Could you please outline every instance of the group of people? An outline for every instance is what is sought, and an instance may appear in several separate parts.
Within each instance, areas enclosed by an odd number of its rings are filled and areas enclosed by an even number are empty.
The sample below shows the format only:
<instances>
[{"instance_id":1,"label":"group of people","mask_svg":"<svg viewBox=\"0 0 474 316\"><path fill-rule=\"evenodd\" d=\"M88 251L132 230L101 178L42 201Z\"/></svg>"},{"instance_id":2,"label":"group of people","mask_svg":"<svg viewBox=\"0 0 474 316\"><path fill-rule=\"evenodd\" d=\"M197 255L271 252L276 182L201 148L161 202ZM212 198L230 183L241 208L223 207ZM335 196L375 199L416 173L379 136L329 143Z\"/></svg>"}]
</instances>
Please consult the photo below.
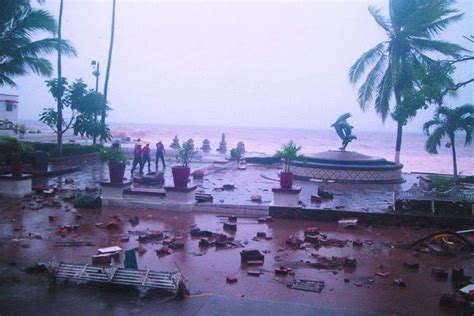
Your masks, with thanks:
<instances>
[{"instance_id":1,"label":"group of people","mask_svg":"<svg viewBox=\"0 0 474 316\"><path fill-rule=\"evenodd\" d=\"M136 140L134 147L134 159L132 165L131 174L133 174L137 166L139 167L140 174L143 174L143 169L146 163L148 165L148 172L151 173L150 164L151 164L150 147L149 148L150 143L142 143L140 138ZM156 151L155 170L158 171L158 165L160 159L164 170L165 166L164 156L165 152L164 146L160 140L156 145Z\"/></svg>"}]
</instances>

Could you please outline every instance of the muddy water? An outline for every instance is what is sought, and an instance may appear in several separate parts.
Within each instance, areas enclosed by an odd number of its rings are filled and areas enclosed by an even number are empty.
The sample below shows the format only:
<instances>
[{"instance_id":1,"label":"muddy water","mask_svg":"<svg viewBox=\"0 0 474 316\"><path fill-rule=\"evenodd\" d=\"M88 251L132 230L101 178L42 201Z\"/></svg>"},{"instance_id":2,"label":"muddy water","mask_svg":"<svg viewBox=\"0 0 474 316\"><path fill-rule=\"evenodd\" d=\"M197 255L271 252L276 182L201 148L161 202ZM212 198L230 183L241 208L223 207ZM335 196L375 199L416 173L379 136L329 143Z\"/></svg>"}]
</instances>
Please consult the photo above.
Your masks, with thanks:
<instances>
[{"instance_id":1,"label":"muddy water","mask_svg":"<svg viewBox=\"0 0 474 316\"><path fill-rule=\"evenodd\" d=\"M116 245L128 250L139 245L133 231L156 230L166 230L170 235L186 236L185 248L167 256L158 257L155 252L159 244L141 244L148 250L142 257L138 256L138 267L159 270L179 269L189 281L189 287L192 295L218 294L237 299L243 297L376 312L431 315L449 312L439 308L438 303L440 294L452 292L451 281L439 281L431 276L431 267L464 267L470 276L474 273L474 261L468 253L455 257L438 257L423 253L417 258L413 257L410 251L391 247L385 243L414 239L432 231L428 229L415 230L405 227L370 227L362 225L352 230L340 228L334 223L277 220L262 224L251 218L239 218L236 233L224 232L221 218L214 215L113 208L104 208L100 211L80 210L83 219L77 221L74 214L59 208L42 209L38 211L21 210L14 203L3 203L0 219L1 262L16 262L49 261L53 257L60 261L90 263L92 255L97 252L97 248ZM8 286L9 299L0 299L0 310L16 310L8 302L21 301L25 293L40 306L65 302L76 304L89 303L91 312L103 310L125 313L146 312L155 301L137 301L133 296L93 289L69 288L49 288L30 276L24 280L15 284L1 283L0 292ZM292 250L285 245L286 238L290 235L304 236L302 230L309 226L316 226L330 238L350 240L344 248L330 247L317 249ZM227 249L223 250L212 247L206 250L198 247L199 238L190 238L187 233L193 224L202 229L225 233L246 244L244 248ZM312 261L312 252L327 256L354 256L358 262L357 269L328 271L309 268L305 261ZM258 277L248 276L249 267L241 263L239 252L243 249L256 249L266 252L264 265L260 267L264 273ZM321 293L302 292L289 289L285 285L296 277L304 279L320 279L325 281L325 287ZM118 230L110 230L96 227L94 223L103 222L117 215L123 220ZM93 241L96 247L55 247L55 241ZM63 238L56 233L58 226L80 223L80 228ZM273 270L281 264L294 268L295 276L276 277ZM414 272L403 268L403 261L415 261L420 263L420 270ZM402 277L407 284L406 289L392 286L392 279ZM362 248L352 248L351 240L373 241L372 245L365 243ZM265 232L272 240L251 240L258 232ZM132 227L128 221L133 215L140 218L139 225ZM227 284L224 279L228 276L238 277L237 284ZM41 240L22 238L34 232L42 236ZM374 274L378 271L387 271L392 274L385 279ZM58 216L57 221L49 223L48 215ZM130 236L130 242L119 242L122 236ZM24 230L14 231L14 225L22 225ZM275 256L280 257L284 261L276 261ZM123 257L116 264L121 265ZM349 279L349 283L344 282L345 277ZM29 249L21 246L29 244Z\"/></svg>"}]
</instances>

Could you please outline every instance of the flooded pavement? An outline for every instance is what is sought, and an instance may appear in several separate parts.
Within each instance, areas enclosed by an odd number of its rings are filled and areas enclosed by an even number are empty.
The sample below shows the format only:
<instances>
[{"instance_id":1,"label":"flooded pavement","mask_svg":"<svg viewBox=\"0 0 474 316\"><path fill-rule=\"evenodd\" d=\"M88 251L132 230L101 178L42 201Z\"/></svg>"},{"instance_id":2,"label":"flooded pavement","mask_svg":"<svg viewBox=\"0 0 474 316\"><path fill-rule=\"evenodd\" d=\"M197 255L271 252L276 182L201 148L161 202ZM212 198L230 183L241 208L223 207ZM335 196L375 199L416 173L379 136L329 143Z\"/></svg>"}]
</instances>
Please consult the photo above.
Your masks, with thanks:
<instances>
[{"instance_id":1,"label":"flooded pavement","mask_svg":"<svg viewBox=\"0 0 474 316\"><path fill-rule=\"evenodd\" d=\"M226 164L219 164L194 162L190 166L192 171L200 169L204 171L205 177L201 180L192 179L190 185L198 185L198 192L213 194L214 204L252 205L269 205L273 199L272 188L279 187L279 168L275 165L268 166L247 164L246 170L238 170L236 162L230 162ZM295 181L295 186L301 186L300 200L306 207L318 209L337 209L362 212L389 212L393 204L393 194L395 190L407 190L417 181L417 174L404 174L405 183L399 184L357 184L327 183L304 181ZM34 179L33 184L42 184L61 187L65 189L83 188L87 186L99 186L99 182L108 179L108 169L106 164L100 163L89 163L82 166L80 171L49 178ZM311 195L317 193L319 187L334 194L334 199L327 199L315 204L311 202ZM166 167L164 171L165 185L172 185L171 167ZM261 195L261 202L257 203L250 200L253 195ZM224 184L233 184L235 188L230 190L222 190ZM124 176L130 178L130 164ZM66 179L74 179L73 183L66 183Z\"/></svg>"},{"instance_id":2,"label":"flooded pavement","mask_svg":"<svg viewBox=\"0 0 474 316\"><path fill-rule=\"evenodd\" d=\"M37 311L46 311L50 308L60 311L97 314L101 313L120 314L149 313L156 312L164 302L161 298L140 299L136 293L126 293L96 288L60 285L50 287L45 276L27 275L7 263L27 264L34 262L47 262L54 258L59 261L88 264L99 247L118 246L125 250L140 246L148 250L142 255L137 255L139 269L168 270L179 269L187 279L191 297L170 307L170 313L178 312L197 297L220 295L233 302L248 299L304 304L321 307L380 313L393 313L419 315L451 314L453 310L439 308L439 299L442 293L452 293L452 282L432 276L432 267L446 268L463 267L467 275L474 275L474 260L469 252L463 252L454 257L421 252L414 255L411 250L394 247L394 243L401 241L412 241L434 231L428 228L358 226L353 229L340 228L337 224L294 220L275 220L259 224L256 218L237 218L237 231L224 231L223 223L227 218L209 214L105 207L100 210L80 210L48 207L38 210L22 209L22 204L2 199L0 203L0 260L1 264L0 312L8 314L18 312L29 314L32 310L25 302L35 302ZM163 245L159 242L138 243L138 235L148 231L162 231L171 236L184 237L184 248L164 256L158 256L155 251ZM233 237L238 246L224 249L213 247L205 248L199 247L200 238L191 237L188 232L194 227ZM333 242L316 249L311 243L295 250L285 242L292 235L304 239L303 229L315 225L321 234ZM315 268L312 264L319 260L324 257L354 257L357 262L356 267ZM326 284L320 293L292 290L286 284L296 279L322 280ZM250 266L241 262L240 252L247 249L256 249L265 255L263 266ZM115 229L95 226L118 217L120 221ZM70 247L60 246L73 241L91 242L95 246ZM78 229L61 236L57 227L79 225ZM281 266L292 268L292 274L276 275L274 271ZM393 279L404 279L406 287L394 286ZM404 262L417 262L419 269L407 268ZM138 225L133 225L128 220L136 216L140 219ZM236 277L238 282L230 284L225 281L227 277ZM263 272L258 276L248 275L249 269ZM115 265L123 266L123 252ZM253 238L263 232L268 238ZM390 273L386 278L383 273Z\"/></svg>"}]
</instances>

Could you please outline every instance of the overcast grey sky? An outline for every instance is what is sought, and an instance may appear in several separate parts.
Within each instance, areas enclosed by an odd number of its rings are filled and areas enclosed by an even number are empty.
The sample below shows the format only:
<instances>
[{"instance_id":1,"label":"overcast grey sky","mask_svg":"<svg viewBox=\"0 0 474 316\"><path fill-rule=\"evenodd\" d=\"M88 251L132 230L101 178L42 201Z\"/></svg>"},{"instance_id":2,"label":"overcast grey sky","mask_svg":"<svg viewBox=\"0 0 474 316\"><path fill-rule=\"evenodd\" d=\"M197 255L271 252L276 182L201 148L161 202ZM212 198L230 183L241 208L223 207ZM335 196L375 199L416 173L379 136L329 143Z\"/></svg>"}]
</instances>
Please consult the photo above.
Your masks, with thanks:
<instances>
[{"instance_id":1,"label":"overcast grey sky","mask_svg":"<svg viewBox=\"0 0 474 316\"><path fill-rule=\"evenodd\" d=\"M386 38L367 11L369 4L386 8L388 1L380 0L352 1L333 0L309 1L232 1L191 2L173 1L117 0L116 35L109 90L110 121L178 124L250 126L317 129L328 128L340 114L350 111L353 115L352 124L361 130L394 130L394 124L389 119L384 126L372 109L362 113L357 103L356 90L347 79L348 69L361 54ZM73 42L79 54L77 58L64 58L63 75L71 80L82 76L92 89L94 82L90 61L97 58L101 63L100 91L103 87L110 32L111 0L65 0L63 36ZM0 88L0 92L20 94L20 118L36 120L42 108L55 105L41 77L34 75L17 79L18 89ZM463 21L450 27L442 38L474 49L462 36L474 33L474 0L459 1L458 8L466 14ZM458 99L447 104L458 105L473 101L474 85L462 90ZM422 113L408 125L407 131L420 131L422 123L431 117L431 110ZM472 63L459 65L460 70L455 77L460 80L474 76ZM48 0L43 7L57 15L59 1Z\"/></svg>"}]
</instances>

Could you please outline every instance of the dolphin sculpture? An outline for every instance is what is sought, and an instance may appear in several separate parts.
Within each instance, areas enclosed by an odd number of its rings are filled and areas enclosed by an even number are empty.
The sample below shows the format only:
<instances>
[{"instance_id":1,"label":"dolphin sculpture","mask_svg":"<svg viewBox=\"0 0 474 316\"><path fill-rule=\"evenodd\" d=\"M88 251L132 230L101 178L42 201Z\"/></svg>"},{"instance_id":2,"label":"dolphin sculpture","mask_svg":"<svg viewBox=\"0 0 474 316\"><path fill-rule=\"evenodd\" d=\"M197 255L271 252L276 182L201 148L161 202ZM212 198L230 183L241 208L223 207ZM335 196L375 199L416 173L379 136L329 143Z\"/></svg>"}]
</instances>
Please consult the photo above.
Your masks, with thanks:
<instances>
[{"instance_id":1,"label":"dolphin sculpture","mask_svg":"<svg viewBox=\"0 0 474 316\"><path fill-rule=\"evenodd\" d=\"M339 150L344 151L349 143L353 140L358 138L354 135L352 135L352 131L353 127L347 123L347 119L351 117L351 113L345 113L338 118L335 123L332 124L331 127L334 127L338 136L342 139L342 147L339 148Z\"/></svg>"}]
</instances>

